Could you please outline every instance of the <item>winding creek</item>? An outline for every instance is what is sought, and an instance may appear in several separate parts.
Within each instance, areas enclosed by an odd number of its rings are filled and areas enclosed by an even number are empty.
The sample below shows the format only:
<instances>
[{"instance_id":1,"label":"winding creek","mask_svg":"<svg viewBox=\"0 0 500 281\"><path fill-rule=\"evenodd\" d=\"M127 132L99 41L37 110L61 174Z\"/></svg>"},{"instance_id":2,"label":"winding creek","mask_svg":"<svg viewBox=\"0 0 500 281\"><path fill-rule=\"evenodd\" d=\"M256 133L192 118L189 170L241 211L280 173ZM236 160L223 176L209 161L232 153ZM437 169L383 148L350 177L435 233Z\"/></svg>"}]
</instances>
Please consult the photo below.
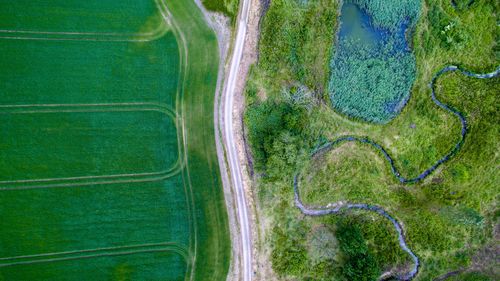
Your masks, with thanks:
<instances>
[{"instance_id":1,"label":"winding creek","mask_svg":"<svg viewBox=\"0 0 500 281\"><path fill-rule=\"evenodd\" d=\"M443 75L450 72L458 72L466 76L479 79L489 79L500 75L500 65L495 71L483 74L475 73L460 68L454 65L450 65L437 72L429 85L431 89L431 98L437 106L445 110L458 117L462 125L461 134L461 138L450 151L430 167L414 178L406 178L401 175L395 165L393 159L385 149L379 144L365 137L349 136L344 136L330 142L315 150L312 154L312 156L334 149L338 144L346 142L357 142L369 144L376 150L382 153L391 166L392 173L400 182L405 184L419 182L427 177L441 165L451 159L462 147L468 130L467 124L467 120L461 112L442 102L436 97L435 88L435 82ZM405 275L395 276L398 280L408 281L413 279L417 275L420 264L419 258L409 247L406 241L403 229L400 223L380 206L371 205L362 203L354 203L336 202L324 207L315 208L309 207L303 204L300 198L299 189L299 173L294 176L294 198L296 207L305 215L310 216L322 216L339 213L339 212L351 209L359 209L373 212L389 220L394 227L398 235L399 244L402 250L409 254L413 261L413 266Z\"/></svg>"}]
</instances>

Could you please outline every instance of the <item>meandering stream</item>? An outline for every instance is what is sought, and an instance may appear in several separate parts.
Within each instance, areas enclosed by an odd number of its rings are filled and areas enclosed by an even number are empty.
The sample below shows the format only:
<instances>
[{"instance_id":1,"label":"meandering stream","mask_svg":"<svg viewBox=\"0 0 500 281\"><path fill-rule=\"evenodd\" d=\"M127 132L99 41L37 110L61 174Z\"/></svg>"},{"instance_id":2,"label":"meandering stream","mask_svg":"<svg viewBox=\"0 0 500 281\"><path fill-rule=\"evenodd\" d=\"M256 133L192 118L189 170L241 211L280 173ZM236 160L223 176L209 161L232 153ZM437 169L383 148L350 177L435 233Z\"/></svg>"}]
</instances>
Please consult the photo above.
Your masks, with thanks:
<instances>
[{"instance_id":1,"label":"meandering stream","mask_svg":"<svg viewBox=\"0 0 500 281\"><path fill-rule=\"evenodd\" d=\"M395 165L393 159L385 149L379 144L365 137L345 136L339 138L324 145L313 152L313 156L333 149L339 144L345 142L354 142L367 143L382 153L391 166L392 173L401 183L414 183L423 180L444 163L451 159L462 147L468 130L467 124L467 120L461 112L442 102L436 97L435 88L435 83L439 77L449 72L458 72L466 76L479 79L488 79L500 75L500 65L495 71L482 74L474 73L460 68L454 65L450 65L442 69L434 76L429 85L431 89L431 98L438 106L454 115L458 117L462 125L461 134L461 138L450 151L430 167L414 178L406 178L401 175ZM381 207L362 203L351 203L337 202L324 207L316 208L309 207L303 204L300 198L299 187L299 173L294 176L294 198L296 207L304 214L308 216L321 216L335 214L345 210L354 209L359 209L374 212L389 220L393 225L398 235L399 244L403 251L409 254L413 260L413 265L410 271L403 275L395 276L398 280L412 280L418 272L420 261L417 255L411 250L406 241L403 229L400 223Z\"/></svg>"}]
</instances>

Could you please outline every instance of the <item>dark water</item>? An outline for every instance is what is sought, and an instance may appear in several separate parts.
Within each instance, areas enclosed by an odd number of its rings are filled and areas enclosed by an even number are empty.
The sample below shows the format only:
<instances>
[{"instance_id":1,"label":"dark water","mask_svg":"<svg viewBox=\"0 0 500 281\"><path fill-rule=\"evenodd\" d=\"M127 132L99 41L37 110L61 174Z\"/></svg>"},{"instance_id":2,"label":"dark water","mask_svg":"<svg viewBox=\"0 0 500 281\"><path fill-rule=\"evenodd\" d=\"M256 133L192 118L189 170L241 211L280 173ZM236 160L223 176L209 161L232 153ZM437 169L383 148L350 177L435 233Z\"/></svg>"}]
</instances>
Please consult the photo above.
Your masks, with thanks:
<instances>
[{"instance_id":1,"label":"dark water","mask_svg":"<svg viewBox=\"0 0 500 281\"><path fill-rule=\"evenodd\" d=\"M341 27L338 34L339 40L343 41L348 40L356 43L355 47L362 48L369 48L375 52L384 49L384 45L387 45L389 42L393 44L392 49L392 53L398 52L411 52L406 39L406 32L409 26L409 21L406 19L402 19L396 32L376 27L373 25L371 16L365 11L359 8L356 4L350 3L345 3L342 7L340 19Z\"/></svg>"},{"instance_id":2,"label":"dark water","mask_svg":"<svg viewBox=\"0 0 500 281\"><path fill-rule=\"evenodd\" d=\"M361 46L375 48L378 44L382 43L387 35L383 30L374 28L371 22L370 16L365 12L358 8L358 6L352 3L347 3L342 6L340 21L341 25L339 33L339 40L353 39Z\"/></svg>"}]
</instances>

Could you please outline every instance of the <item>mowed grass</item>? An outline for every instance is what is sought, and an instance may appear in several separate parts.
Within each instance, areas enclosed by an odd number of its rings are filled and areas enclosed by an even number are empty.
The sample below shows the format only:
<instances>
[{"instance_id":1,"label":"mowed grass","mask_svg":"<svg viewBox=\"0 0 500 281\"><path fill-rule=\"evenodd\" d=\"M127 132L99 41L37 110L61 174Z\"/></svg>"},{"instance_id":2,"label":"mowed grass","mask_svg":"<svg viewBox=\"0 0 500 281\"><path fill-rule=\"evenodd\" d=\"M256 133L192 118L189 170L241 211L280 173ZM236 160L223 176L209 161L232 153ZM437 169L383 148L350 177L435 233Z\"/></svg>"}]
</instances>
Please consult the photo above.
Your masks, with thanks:
<instances>
[{"instance_id":1,"label":"mowed grass","mask_svg":"<svg viewBox=\"0 0 500 281\"><path fill-rule=\"evenodd\" d=\"M18 1L14 3L2 3L2 11L10 11L0 15L0 30L10 29L36 31L31 33L0 34L1 64L10 66L0 71L0 154L0 214L2 218L0 236L0 280L186 280L222 280L227 272L229 249L227 222L215 151L213 124L213 101L217 76L218 59L215 36L206 26L195 4L190 1L128 1L117 3L110 1L91 1L81 5L76 1L36 2ZM166 14L166 7L183 30L166 25L161 13ZM195 35L187 40L188 46L181 38L182 33Z\"/></svg>"}]
</instances>

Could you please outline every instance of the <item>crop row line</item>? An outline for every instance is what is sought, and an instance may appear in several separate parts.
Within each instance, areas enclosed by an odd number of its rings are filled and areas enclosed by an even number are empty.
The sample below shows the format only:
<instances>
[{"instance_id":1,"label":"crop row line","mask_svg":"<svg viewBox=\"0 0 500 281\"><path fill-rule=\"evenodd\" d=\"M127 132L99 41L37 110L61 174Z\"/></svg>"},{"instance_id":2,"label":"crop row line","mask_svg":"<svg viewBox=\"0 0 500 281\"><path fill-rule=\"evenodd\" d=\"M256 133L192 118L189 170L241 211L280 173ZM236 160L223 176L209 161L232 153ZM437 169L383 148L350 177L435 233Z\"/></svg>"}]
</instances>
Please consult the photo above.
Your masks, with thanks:
<instances>
[{"instance_id":1,"label":"crop row line","mask_svg":"<svg viewBox=\"0 0 500 281\"><path fill-rule=\"evenodd\" d=\"M107 32L77 32L71 31L67 32L61 31L62 32L46 31L22 30L16 30L0 29L0 39L34 40L61 41L88 41L111 42L146 42L158 39L164 36L169 29L169 22L165 21L160 22L154 29L146 32L131 33Z\"/></svg>"},{"instance_id":2,"label":"crop row line","mask_svg":"<svg viewBox=\"0 0 500 281\"><path fill-rule=\"evenodd\" d=\"M173 166L165 170L154 172L117 174L109 175L97 175L74 177L10 180L0 181L0 191L58 187L68 187L101 184L126 183L163 180L179 173L184 166L181 156ZM21 114L83 112L118 112L141 111L156 111L169 116L176 124L177 115L170 107L157 103L143 102L141 103L107 103L85 104L34 104L12 105L0 105L0 114ZM86 180L102 180L105 179L113 179L106 181L91 181L87 182ZM31 184L23 186L16 186L19 184ZM81 181L77 182L64 183L68 181ZM34 108L28 111L27 108Z\"/></svg>"},{"instance_id":3,"label":"crop row line","mask_svg":"<svg viewBox=\"0 0 500 281\"><path fill-rule=\"evenodd\" d=\"M127 255L142 253L160 252L171 251L181 255L187 263L189 260L189 253L185 246L180 245L174 242L164 242L162 243L151 243L135 245L131 245L111 247L107 247L92 249L79 250L28 255L9 257L0 258L0 268L2 267L32 264L47 263L61 261L85 259L100 257Z\"/></svg>"}]
</instances>

